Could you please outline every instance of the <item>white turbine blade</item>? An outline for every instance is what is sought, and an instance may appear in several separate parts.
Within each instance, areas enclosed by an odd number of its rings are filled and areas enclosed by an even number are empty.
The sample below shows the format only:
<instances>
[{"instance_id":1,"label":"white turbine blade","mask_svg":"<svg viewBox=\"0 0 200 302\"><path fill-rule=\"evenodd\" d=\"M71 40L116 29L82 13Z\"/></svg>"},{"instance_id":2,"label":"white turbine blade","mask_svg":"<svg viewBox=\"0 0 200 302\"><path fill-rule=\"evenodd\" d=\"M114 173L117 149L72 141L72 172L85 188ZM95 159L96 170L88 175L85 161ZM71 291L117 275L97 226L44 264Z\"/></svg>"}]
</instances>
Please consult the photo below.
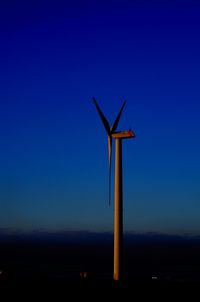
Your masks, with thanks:
<instances>
[{"instance_id":1,"label":"white turbine blade","mask_svg":"<svg viewBox=\"0 0 200 302\"><path fill-rule=\"evenodd\" d=\"M109 175L109 206L111 203L111 167L112 151L112 138L109 134L108 139L108 155L109 159L108 157L109 163L108 169Z\"/></svg>"},{"instance_id":2,"label":"white turbine blade","mask_svg":"<svg viewBox=\"0 0 200 302\"><path fill-rule=\"evenodd\" d=\"M100 108L95 98L93 96L93 101L96 107L102 121L108 136L108 159L109 163L108 167L109 177L109 204L110 206L111 194L111 166L112 148L112 138L111 133L110 126L108 122Z\"/></svg>"},{"instance_id":3,"label":"white turbine blade","mask_svg":"<svg viewBox=\"0 0 200 302\"><path fill-rule=\"evenodd\" d=\"M109 136L110 134L110 126L108 122L100 108L95 98L93 96L93 101L96 107L102 121L106 131Z\"/></svg>"},{"instance_id":4,"label":"white turbine blade","mask_svg":"<svg viewBox=\"0 0 200 302\"><path fill-rule=\"evenodd\" d=\"M126 102L125 100L115 120L111 129L112 134L114 132L115 132L116 129L120 118L121 114L126 103Z\"/></svg>"}]
</instances>

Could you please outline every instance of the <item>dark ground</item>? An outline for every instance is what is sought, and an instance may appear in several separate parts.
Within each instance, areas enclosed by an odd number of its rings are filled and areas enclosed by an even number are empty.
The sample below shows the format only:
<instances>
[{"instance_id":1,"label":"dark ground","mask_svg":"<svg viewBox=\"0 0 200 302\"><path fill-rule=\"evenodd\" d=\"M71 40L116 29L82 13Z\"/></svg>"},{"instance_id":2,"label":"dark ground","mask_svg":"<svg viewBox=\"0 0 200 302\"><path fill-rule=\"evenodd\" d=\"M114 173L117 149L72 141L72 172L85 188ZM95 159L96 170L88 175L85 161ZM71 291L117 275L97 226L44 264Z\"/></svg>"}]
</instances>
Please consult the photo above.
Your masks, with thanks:
<instances>
[{"instance_id":1,"label":"dark ground","mask_svg":"<svg viewBox=\"0 0 200 302\"><path fill-rule=\"evenodd\" d=\"M84 234L68 237L64 234L57 236L13 236L8 238L4 236L0 238L0 284L1 292L5 291L6 295L28 295L27 299L35 295L43 295L43 297L66 297L70 294L74 296L92 297L96 298L110 295L118 297L120 295L133 297L146 297L157 298L162 300L168 296L172 298L176 295L180 297L191 299L192 296L197 295L195 299L199 297L200 287L200 240L175 237L143 236L144 237L132 236L126 236L124 247L124 277L121 283L117 283L112 280L113 256L113 243L111 235L92 235ZM79 276L81 272L87 272L87 276L83 277Z\"/></svg>"}]
</instances>

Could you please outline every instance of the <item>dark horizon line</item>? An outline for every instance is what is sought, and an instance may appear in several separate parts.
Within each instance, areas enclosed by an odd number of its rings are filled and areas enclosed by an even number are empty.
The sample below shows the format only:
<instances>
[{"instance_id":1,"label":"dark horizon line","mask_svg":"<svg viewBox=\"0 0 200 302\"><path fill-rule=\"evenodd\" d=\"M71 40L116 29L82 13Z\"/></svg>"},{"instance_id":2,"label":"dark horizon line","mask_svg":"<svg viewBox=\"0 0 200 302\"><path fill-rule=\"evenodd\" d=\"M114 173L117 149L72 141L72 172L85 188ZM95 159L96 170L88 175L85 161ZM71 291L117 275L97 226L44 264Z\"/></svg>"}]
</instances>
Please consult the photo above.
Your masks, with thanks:
<instances>
[{"instance_id":1,"label":"dark horizon line","mask_svg":"<svg viewBox=\"0 0 200 302\"><path fill-rule=\"evenodd\" d=\"M51 237L56 237L62 236L60 237L67 236L77 238L80 236L85 237L94 237L98 238L103 237L101 236L108 237L113 236L113 231L102 231L80 230L50 230L39 228L41 229L27 230L18 229L4 228L0 228L0 239L3 237L14 237L12 236L21 237L29 237L27 236L36 237L46 237L44 236ZM200 240L200 234L188 233L181 233L183 234L178 233L154 232L151 231L147 232L125 231L123 235L127 238L133 238L137 239L141 238L148 239L193 239Z\"/></svg>"}]
</instances>

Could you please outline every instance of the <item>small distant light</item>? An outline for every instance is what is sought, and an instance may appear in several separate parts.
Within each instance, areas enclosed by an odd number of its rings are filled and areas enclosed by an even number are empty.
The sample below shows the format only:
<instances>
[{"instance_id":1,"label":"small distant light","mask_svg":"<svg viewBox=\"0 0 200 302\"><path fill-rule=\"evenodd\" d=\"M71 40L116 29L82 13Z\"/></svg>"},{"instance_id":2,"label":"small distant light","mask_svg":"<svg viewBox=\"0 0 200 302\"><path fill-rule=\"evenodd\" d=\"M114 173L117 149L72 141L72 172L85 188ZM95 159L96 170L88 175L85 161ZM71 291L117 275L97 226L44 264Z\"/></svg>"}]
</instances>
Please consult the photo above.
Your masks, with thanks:
<instances>
[{"instance_id":1,"label":"small distant light","mask_svg":"<svg viewBox=\"0 0 200 302\"><path fill-rule=\"evenodd\" d=\"M159 278L156 276L152 276L152 280L157 280Z\"/></svg>"},{"instance_id":2,"label":"small distant light","mask_svg":"<svg viewBox=\"0 0 200 302\"><path fill-rule=\"evenodd\" d=\"M3 274L3 271L0 271L0 275Z\"/></svg>"},{"instance_id":3,"label":"small distant light","mask_svg":"<svg viewBox=\"0 0 200 302\"><path fill-rule=\"evenodd\" d=\"M88 272L87 272L83 271L85 272L80 272L80 277L83 278L87 278L88 276Z\"/></svg>"}]
</instances>

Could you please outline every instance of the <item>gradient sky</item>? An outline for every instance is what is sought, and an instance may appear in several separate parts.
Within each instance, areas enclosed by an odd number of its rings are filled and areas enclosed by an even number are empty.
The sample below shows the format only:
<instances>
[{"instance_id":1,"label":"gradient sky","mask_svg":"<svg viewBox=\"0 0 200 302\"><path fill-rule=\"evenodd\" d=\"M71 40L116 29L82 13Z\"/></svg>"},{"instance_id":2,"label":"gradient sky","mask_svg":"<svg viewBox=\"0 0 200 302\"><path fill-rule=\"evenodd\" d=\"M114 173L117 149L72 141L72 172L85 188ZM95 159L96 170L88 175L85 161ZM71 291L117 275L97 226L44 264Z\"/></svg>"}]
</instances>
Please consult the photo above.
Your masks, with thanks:
<instances>
[{"instance_id":1,"label":"gradient sky","mask_svg":"<svg viewBox=\"0 0 200 302\"><path fill-rule=\"evenodd\" d=\"M0 229L19 230L27 231L43 229L51 231L68 230L113 231L113 203L108 207L108 167L107 140L105 132L91 99L94 95L105 114L112 123L124 99L128 100L117 129L132 129L136 132L137 138L123 142L124 210L124 230L136 232L161 232L175 234L200 234L200 3L189 1L70 1L3 1L0 5L0 201Z\"/></svg>"}]
</instances>

